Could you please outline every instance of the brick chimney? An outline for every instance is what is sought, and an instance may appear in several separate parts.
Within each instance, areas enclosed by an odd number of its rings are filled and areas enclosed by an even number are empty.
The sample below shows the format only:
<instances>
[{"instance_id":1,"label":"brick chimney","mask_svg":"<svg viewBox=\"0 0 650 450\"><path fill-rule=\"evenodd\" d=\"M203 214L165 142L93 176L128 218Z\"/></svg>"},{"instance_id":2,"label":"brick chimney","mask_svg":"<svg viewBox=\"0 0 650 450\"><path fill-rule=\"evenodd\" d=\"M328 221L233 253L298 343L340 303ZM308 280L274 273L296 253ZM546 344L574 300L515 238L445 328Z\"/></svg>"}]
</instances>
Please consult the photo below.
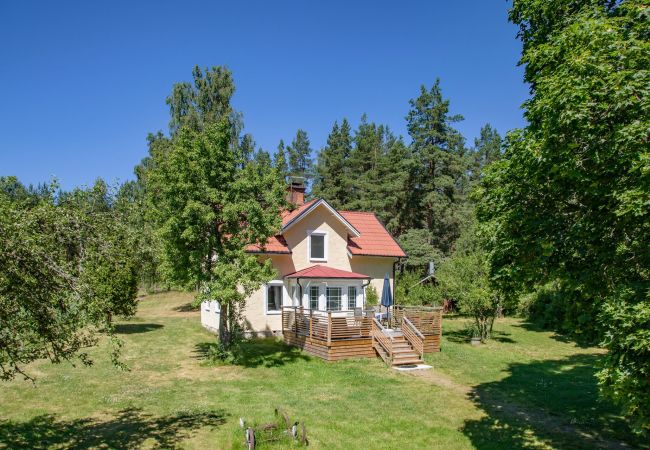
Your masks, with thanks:
<instances>
[{"instance_id":1,"label":"brick chimney","mask_svg":"<svg viewBox=\"0 0 650 450\"><path fill-rule=\"evenodd\" d=\"M287 201L293 204L298 207L304 204L305 189L304 177L290 176L289 181L287 188Z\"/></svg>"}]
</instances>

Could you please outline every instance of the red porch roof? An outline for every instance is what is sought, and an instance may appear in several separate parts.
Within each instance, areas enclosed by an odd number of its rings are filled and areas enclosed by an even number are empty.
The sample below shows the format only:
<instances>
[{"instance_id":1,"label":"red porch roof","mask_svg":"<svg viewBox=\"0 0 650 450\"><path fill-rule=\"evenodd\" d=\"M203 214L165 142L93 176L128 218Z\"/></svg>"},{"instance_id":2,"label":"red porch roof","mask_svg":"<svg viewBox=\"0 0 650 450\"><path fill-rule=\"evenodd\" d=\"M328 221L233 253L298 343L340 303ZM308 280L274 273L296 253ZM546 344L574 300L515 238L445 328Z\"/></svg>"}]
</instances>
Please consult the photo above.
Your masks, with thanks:
<instances>
[{"instance_id":1,"label":"red porch roof","mask_svg":"<svg viewBox=\"0 0 650 450\"><path fill-rule=\"evenodd\" d=\"M328 278L351 279L371 279L368 275L361 274L333 268L319 265L315 265L308 268L286 275L285 278Z\"/></svg>"}]
</instances>

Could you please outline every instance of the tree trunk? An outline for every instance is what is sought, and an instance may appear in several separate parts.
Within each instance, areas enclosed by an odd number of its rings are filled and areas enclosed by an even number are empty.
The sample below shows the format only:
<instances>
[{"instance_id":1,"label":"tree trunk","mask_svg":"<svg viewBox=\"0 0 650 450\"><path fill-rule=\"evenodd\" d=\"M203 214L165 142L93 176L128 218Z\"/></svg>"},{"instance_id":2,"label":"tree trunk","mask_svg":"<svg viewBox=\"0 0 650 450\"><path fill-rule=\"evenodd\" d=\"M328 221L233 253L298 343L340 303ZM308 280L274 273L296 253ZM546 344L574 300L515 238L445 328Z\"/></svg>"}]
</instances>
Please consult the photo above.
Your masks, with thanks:
<instances>
[{"instance_id":1,"label":"tree trunk","mask_svg":"<svg viewBox=\"0 0 650 450\"><path fill-rule=\"evenodd\" d=\"M228 318L229 314L229 310L227 302L220 302L219 331L219 342L221 347L226 349L230 347L231 340L230 337Z\"/></svg>"}]
</instances>

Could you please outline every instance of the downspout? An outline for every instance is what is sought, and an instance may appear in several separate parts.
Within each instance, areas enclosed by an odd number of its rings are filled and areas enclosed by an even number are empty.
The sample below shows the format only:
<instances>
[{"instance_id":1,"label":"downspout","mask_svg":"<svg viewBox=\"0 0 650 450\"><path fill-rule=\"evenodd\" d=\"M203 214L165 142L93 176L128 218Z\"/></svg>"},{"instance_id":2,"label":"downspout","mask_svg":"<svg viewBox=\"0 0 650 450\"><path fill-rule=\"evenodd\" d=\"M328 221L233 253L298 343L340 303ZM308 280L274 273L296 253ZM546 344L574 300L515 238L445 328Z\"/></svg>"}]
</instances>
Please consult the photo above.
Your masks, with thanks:
<instances>
[{"instance_id":1,"label":"downspout","mask_svg":"<svg viewBox=\"0 0 650 450\"><path fill-rule=\"evenodd\" d=\"M394 304L395 304L395 300L396 280L396 265L400 263L402 258L398 257L396 261L393 262L392 269L393 279L392 294Z\"/></svg>"},{"instance_id":2,"label":"downspout","mask_svg":"<svg viewBox=\"0 0 650 450\"><path fill-rule=\"evenodd\" d=\"M299 287L299 306L302 306L303 302L303 288L301 284L300 283L300 279L299 276L296 280L297 284Z\"/></svg>"},{"instance_id":3,"label":"downspout","mask_svg":"<svg viewBox=\"0 0 650 450\"><path fill-rule=\"evenodd\" d=\"M370 285L371 279L367 279L367 284L363 284L362 282L363 303L362 310L366 310L365 309L367 305L366 300L366 293L365 288Z\"/></svg>"}]
</instances>

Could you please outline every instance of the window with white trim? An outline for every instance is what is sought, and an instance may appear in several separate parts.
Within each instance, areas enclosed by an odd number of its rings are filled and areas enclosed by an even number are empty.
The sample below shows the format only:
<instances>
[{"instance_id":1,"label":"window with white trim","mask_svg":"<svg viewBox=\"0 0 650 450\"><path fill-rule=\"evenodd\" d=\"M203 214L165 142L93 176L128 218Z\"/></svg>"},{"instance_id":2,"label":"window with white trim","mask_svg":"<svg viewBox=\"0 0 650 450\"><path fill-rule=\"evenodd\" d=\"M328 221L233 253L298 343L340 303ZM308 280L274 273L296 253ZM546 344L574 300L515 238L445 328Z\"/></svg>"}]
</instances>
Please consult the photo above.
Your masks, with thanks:
<instances>
[{"instance_id":1,"label":"window with white trim","mask_svg":"<svg viewBox=\"0 0 650 450\"><path fill-rule=\"evenodd\" d=\"M327 261L327 233L323 232L314 231L309 233L309 257L310 261Z\"/></svg>"},{"instance_id":2,"label":"window with white trim","mask_svg":"<svg viewBox=\"0 0 650 450\"><path fill-rule=\"evenodd\" d=\"M309 305L310 309L314 310L318 310L319 308L319 299L320 291L318 286L311 286L309 290Z\"/></svg>"},{"instance_id":3,"label":"window with white trim","mask_svg":"<svg viewBox=\"0 0 650 450\"><path fill-rule=\"evenodd\" d=\"M342 288L338 287L326 287L326 294L327 310L332 310L336 311L341 310L341 306Z\"/></svg>"},{"instance_id":4,"label":"window with white trim","mask_svg":"<svg viewBox=\"0 0 650 450\"><path fill-rule=\"evenodd\" d=\"M266 288L266 313L280 313L282 308L282 294L283 286L280 284L268 284Z\"/></svg>"},{"instance_id":5,"label":"window with white trim","mask_svg":"<svg viewBox=\"0 0 650 450\"><path fill-rule=\"evenodd\" d=\"M357 291L357 287L355 286L349 286L348 289L348 309L352 310L356 307Z\"/></svg>"}]
</instances>

